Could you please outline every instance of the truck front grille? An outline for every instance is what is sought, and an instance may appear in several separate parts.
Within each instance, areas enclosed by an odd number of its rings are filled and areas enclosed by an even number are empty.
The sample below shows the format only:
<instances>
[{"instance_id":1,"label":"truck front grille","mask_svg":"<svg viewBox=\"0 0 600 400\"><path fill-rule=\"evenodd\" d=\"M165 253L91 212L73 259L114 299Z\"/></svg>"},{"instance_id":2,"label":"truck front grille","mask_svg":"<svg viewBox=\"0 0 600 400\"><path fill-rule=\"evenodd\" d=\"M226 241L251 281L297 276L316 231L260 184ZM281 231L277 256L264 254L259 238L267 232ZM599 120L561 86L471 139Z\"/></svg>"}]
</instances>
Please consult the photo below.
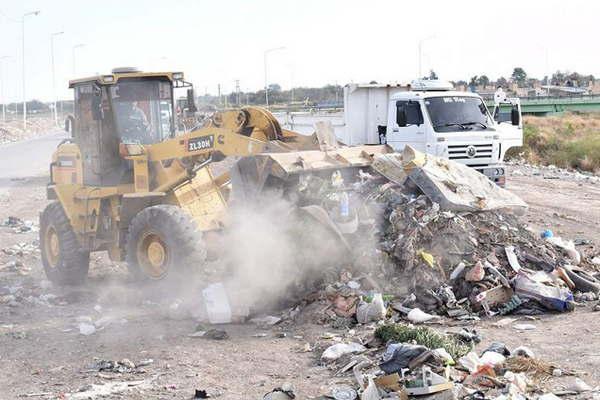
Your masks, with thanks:
<instances>
[{"instance_id":1,"label":"truck front grille","mask_svg":"<svg viewBox=\"0 0 600 400\"><path fill-rule=\"evenodd\" d=\"M449 159L454 160L471 160L487 158L486 159L492 158L493 145L490 142L489 144L459 145L448 145L448 149Z\"/></svg>"}]
</instances>

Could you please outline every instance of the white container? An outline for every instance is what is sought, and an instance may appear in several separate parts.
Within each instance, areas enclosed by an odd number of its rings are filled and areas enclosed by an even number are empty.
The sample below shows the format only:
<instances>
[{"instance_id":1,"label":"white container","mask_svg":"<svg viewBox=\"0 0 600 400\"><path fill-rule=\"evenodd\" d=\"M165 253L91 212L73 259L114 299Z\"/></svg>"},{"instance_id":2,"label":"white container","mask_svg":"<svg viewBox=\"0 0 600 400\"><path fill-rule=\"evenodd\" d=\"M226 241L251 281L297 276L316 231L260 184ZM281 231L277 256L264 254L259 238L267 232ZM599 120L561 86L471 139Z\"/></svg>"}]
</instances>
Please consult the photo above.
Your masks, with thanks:
<instances>
[{"instance_id":1,"label":"white container","mask_svg":"<svg viewBox=\"0 0 600 400\"><path fill-rule=\"evenodd\" d=\"M231 309L226 291L224 285L221 283L216 283L210 285L202 291L208 317L210 323L217 324L230 323L232 318Z\"/></svg>"}]
</instances>

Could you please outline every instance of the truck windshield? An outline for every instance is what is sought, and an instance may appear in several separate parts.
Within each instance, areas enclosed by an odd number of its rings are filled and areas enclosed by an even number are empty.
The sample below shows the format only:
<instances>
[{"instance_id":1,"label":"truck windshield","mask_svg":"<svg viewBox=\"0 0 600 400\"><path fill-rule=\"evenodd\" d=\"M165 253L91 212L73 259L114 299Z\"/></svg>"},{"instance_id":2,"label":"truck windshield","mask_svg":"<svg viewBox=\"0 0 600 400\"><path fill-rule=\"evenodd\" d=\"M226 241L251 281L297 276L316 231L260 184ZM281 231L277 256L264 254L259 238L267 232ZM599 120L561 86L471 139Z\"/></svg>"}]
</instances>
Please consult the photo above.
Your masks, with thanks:
<instances>
[{"instance_id":1,"label":"truck windshield","mask_svg":"<svg viewBox=\"0 0 600 400\"><path fill-rule=\"evenodd\" d=\"M110 87L112 102L115 113L115 120L120 138L125 143L153 144L162 141L172 136L174 132L172 90L171 82L166 79L129 78L131 79L121 79L114 85Z\"/></svg>"},{"instance_id":2,"label":"truck windshield","mask_svg":"<svg viewBox=\"0 0 600 400\"><path fill-rule=\"evenodd\" d=\"M458 130L482 130L491 128L491 119L483 101L479 98L462 96L445 96L443 97L433 97L425 99L425 104L432 123L433 127L436 132L446 132Z\"/></svg>"}]
</instances>

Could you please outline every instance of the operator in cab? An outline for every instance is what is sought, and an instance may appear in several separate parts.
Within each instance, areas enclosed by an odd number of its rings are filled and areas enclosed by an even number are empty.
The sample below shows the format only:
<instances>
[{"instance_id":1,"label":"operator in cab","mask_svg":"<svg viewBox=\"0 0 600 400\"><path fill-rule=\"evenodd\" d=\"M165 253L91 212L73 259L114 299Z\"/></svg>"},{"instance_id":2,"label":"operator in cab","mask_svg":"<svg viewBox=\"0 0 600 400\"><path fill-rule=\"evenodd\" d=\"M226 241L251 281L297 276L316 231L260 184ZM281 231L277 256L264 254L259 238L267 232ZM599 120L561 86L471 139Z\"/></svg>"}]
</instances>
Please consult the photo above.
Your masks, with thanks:
<instances>
[{"instance_id":1,"label":"operator in cab","mask_svg":"<svg viewBox=\"0 0 600 400\"><path fill-rule=\"evenodd\" d=\"M138 105L137 100L132 102L124 102L120 112L122 117L121 119L122 127L122 138L126 141L133 143L147 144L152 142L152 135L151 126L148 121L146 114Z\"/></svg>"}]
</instances>

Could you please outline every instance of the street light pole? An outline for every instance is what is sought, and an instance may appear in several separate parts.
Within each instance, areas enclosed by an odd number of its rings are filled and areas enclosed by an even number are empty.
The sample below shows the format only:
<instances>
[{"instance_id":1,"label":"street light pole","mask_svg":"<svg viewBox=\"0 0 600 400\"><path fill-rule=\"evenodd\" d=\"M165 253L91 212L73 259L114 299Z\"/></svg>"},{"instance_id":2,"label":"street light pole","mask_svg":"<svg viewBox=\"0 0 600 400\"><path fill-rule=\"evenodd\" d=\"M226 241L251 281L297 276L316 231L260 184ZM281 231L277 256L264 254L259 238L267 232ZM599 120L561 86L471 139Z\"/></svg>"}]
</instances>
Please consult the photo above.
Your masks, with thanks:
<instances>
[{"instance_id":1,"label":"street light pole","mask_svg":"<svg viewBox=\"0 0 600 400\"><path fill-rule=\"evenodd\" d=\"M418 79L422 79L422 48L423 42L434 38L436 36L430 36L419 40L418 45L418 63L419 61L418 70Z\"/></svg>"},{"instance_id":2,"label":"street light pole","mask_svg":"<svg viewBox=\"0 0 600 400\"><path fill-rule=\"evenodd\" d=\"M6 100L4 96L4 88L5 84L3 76L3 68L2 61L11 57L7 56L3 56L1 57L0 58L0 96L2 103L2 119L3 123L6 123Z\"/></svg>"},{"instance_id":3,"label":"street light pole","mask_svg":"<svg viewBox=\"0 0 600 400\"><path fill-rule=\"evenodd\" d=\"M50 38L51 44L51 57L52 79L52 83L54 102L53 108L55 124L58 128L58 121L57 102L57 98L55 80L55 72L54 49L54 37L62 34L65 32L61 31L59 32L52 33Z\"/></svg>"},{"instance_id":4,"label":"street light pole","mask_svg":"<svg viewBox=\"0 0 600 400\"><path fill-rule=\"evenodd\" d=\"M267 109L269 107L268 90L267 66L267 55L272 52L285 49L285 47L278 47L276 48L272 48L264 51L264 70L265 90L265 99Z\"/></svg>"},{"instance_id":5,"label":"street light pole","mask_svg":"<svg viewBox=\"0 0 600 400\"><path fill-rule=\"evenodd\" d=\"M76 63L75 50L84 46L86 45L82 43L75 45L72 48L72 61L73 73L73 77L77 76L76 75Z\"/></svg>"},{"instance_id":6,"label":"street light pole","mask_svg":"<svg viewBox=\"0 0 600 400\"><path fill-rule=\"evenodd\" d=\"M37 16L41 11L34 11L32 12L24 13L21 21L22 25L22 81L23 103L23 129L26 130L27 113L26 108L26 89L25 66L25 18L32 15Z\"/></svg>"}]
</instances>

